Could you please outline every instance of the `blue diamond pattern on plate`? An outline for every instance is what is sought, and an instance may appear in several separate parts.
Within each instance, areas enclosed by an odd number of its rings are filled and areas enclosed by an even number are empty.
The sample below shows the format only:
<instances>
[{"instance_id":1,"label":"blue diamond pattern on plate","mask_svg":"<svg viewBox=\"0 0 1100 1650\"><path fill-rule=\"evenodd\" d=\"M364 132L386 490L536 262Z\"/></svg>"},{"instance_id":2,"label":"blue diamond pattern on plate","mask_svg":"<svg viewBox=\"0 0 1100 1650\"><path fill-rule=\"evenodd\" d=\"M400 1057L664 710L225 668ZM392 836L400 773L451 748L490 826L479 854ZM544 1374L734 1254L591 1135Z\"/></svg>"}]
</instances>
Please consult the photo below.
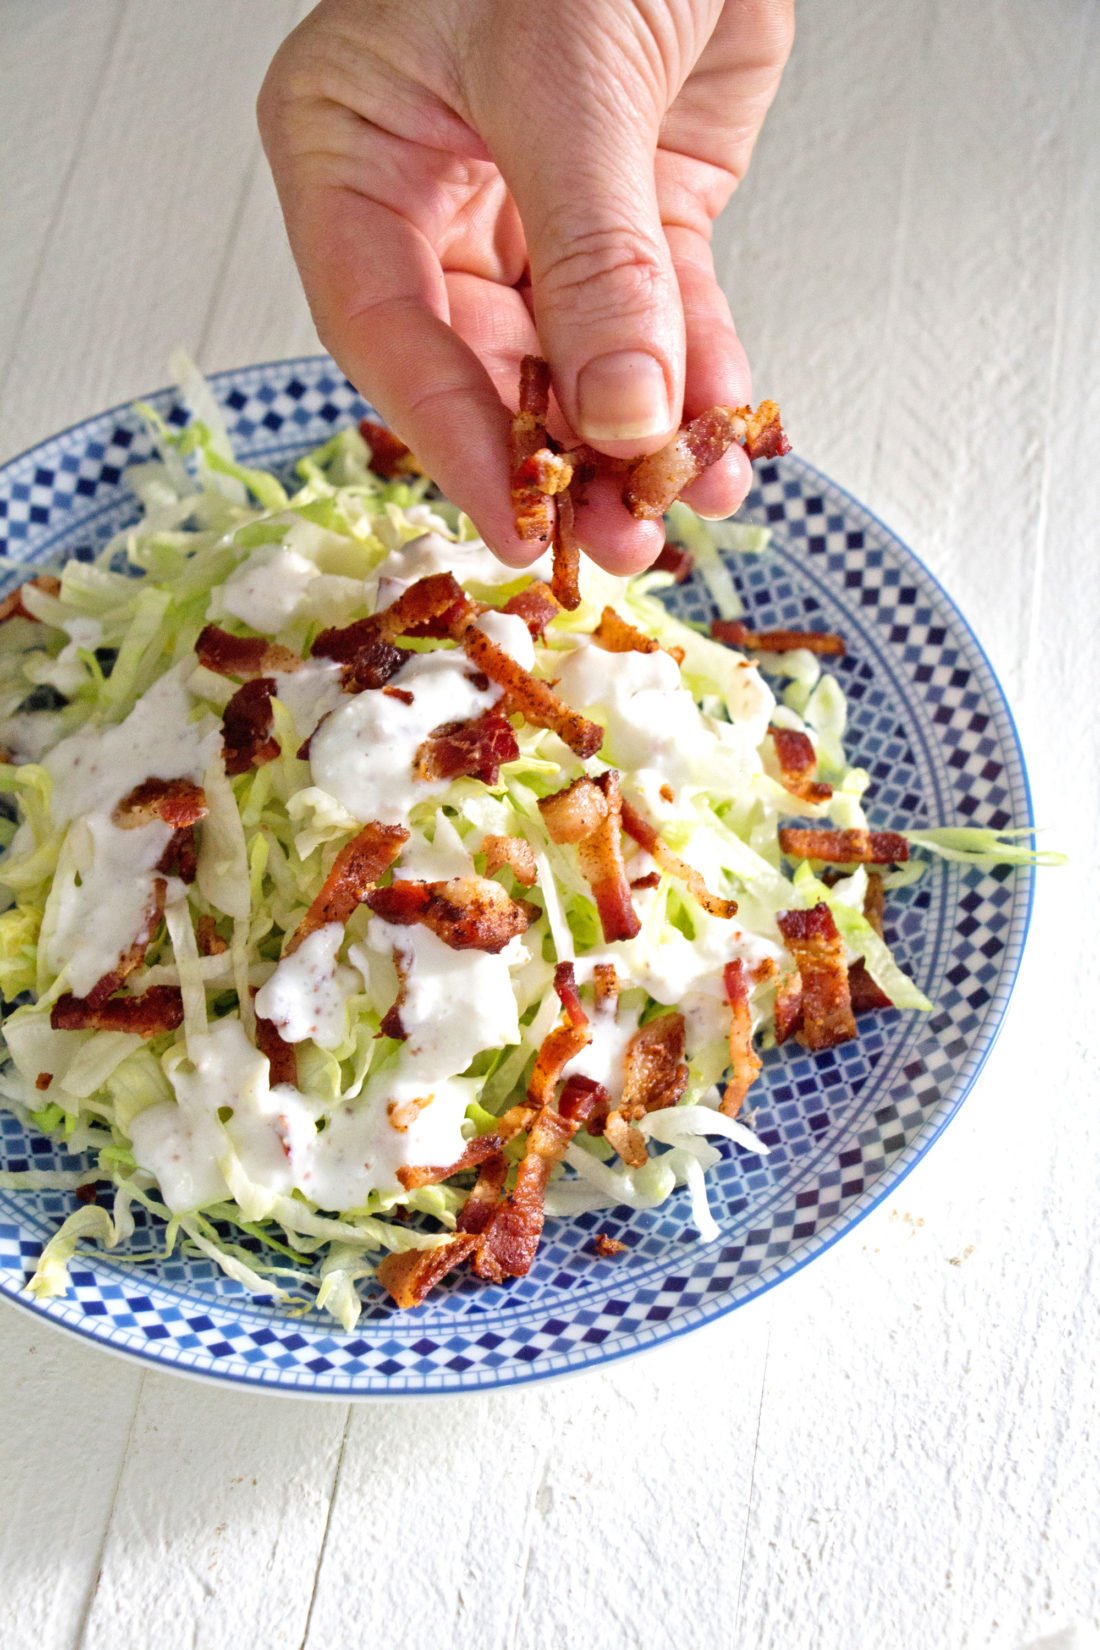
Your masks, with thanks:
<instances>
[{"instance_id":1,"label":"blue diamond pattern on plate","mask_svg":"<svg viewBox=\"0 0 1100 1650\"><path fill-rule=\"evenodd\" d=\"M0 1290L63 1326L135 1357L234 1383L330 1396L412 1395L508 1385L591 1366L662 1341L722 1314L772 1286L826 1248L896 1186L956 1112L992 1047L1015 978L1030 911L1033 872L989 873L939 866L888 904L888 938L935 1005L932 1015L867 1015L858 1041L814 1058L790 1046L769 1054L754 1096L757 1127L772 1149L764 1160L727 1150L710 1183L722 1233L712 1244L698 1243L683 1194L653 1212L620 1211L549 1223L535 1270L504 1289L456 1278L411 1315L371 1297L356 1331L346 1335L313 1312L297 1318L247 1293L206 1262L177 1256L150 1269L97 1253L76 1263L67 1297L34 1307L22 1290L41 1246L74 1205L69 1194L0 1192ZM836 629L848 639L848 655L835 666L850 704L849 748L871 774L875 824L972 823L1000 828L1032 822L1025 770L1011 714L980 646L942 588L878 519L794 455L759 467L744 516L774 530L768 554L737 559L733 571L754 625ZM30 564L94 555L135 513L124 484L125 469L152 451L138 419L124 407L77 425L11 462L0 474L0 591L20 582ZM241 459L280 468L368 409L327 358L307 358L225 373L213 380ZM5 1113L0 1116L0 1167L72 1166L72 1160ZM670 598L685 617L708 618L706 594L693 580ZM615 1260L599 1259L591 1244L597 1230L623 1240L628 1250ZM185 417L172 391L147 398L174 424Z\"/></svg>"}]
</instances>

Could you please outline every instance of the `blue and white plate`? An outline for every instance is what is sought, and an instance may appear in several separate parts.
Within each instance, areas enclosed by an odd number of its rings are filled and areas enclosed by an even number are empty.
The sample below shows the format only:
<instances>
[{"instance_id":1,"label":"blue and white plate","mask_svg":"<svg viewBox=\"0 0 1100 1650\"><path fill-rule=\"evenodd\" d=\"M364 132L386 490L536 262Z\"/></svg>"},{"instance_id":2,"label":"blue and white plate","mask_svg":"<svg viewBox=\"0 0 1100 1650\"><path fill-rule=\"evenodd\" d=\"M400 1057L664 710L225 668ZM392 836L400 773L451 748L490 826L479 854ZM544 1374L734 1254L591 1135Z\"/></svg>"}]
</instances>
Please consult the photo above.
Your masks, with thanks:
<instances>
[{"instance_id":1,"label":"blue and white plate","mask_svg":"<svg viewBox=\"0 0 1100 1650\"><path fill-rule=\"evenodd\" d=\"M143 1361L256 1388L330 1396L413 1395L512 1385L599 1364L686 1332L762 1293L819 1254L893 1190L943 1130L971 1088L993 1044L1015 979L1030 914L1033 874L934 865L924 879L887 902L887 933L902 963L936 1005L933 1014L874 1014L861 1018L859 1040L814 1057L791 1045L768 1054L752 1099L769 1156L762 1160L729 1149L709 1180L722 1232L715 1242L699 1243L683 1193L655 1212L620 1211L549 1223L533 1274L501 1288L454 1279L416 1312L403 1315L373 1294L355 1331L347 1335L316 1314L296 1317L248 1294L205 1261L176 1257L151 1267L97 1254L76 1261L68 1296L35 1306L22 1291L39 1249L74 1205L70 1194L0 1192L0 1288L12 1299L80 1335ZM847 638L848 655L835 666L850 706L849 749L872 774L872 818L878 826L966 823L1002 828L1032 824L1021 748L1004 695L978 642L942 587L875 517L797 456L759 466L744 516L772 527L772 547L764 556L739 558L732 568L753 624L837 630ZM125 487L125 468L151 451L138 419L125 408L88 420L31 450L0 471L0 589L21 581L31 564L91 556L136 513ZM280 467L367 409L328 359L306 358L225 373L214 379L238 453L248 463ZM75 1166L72 1160L4 1114L0 1123L0 1167ZM668 598L688 617L708 617L707 593L692 581ZM593 1252L597 1230L624 1241L626 1253L606 1261ZM171 391L149 398L172 424L186 417Z\"/></svg>"}]
</instances>

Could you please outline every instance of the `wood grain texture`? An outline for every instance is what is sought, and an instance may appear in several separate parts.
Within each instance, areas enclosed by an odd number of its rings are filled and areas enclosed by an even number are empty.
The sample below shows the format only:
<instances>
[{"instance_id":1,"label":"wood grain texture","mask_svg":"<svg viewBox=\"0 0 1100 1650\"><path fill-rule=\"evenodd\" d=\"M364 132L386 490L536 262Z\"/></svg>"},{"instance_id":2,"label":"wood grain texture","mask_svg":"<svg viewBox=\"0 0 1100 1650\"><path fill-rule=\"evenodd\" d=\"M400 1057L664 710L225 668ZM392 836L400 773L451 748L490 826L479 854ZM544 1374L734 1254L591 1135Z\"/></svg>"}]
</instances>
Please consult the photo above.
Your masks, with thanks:
<instances>
[{"instance_id":1,"label":"wood grain texture","mask_svg":"<svg viewBox=\"0 0 1100 1650\"><path fill-rule=\"evenodd\" d=\"M717 261L763 392L779 395L799 449L853 489L913 544L969 613L1018 709L1042 822L1073 857L1072 870L1042 876L1029 951L1002 1039L961 1117L895 1197L826 1257L761 1302L659 1352L556 1387L419 1405L303 1406L139 1374L11 1310L0 1313L0 1369L10 1418L0 1452L6 1542L0 1550L0 1644L54 1650L144 1644L154 1608L159 1647L338 1649L367 1637L505 1650L751 1647L756 1650L1095 1650L1100 1622L1098 1417L1098 964L1081 913L1097 909L1100 520L1100 13L1086 0L1002 0L840 0L802 10L794 59L751 172L717 238ZM304 6L264 0L148 7L130 0L8 0L0 75L0 174L6 235L0 240L0 455L162 380L168 350L182 340L211 368L311 349L315 342L254 132L251 103L271 50Z\"/></svg>"}]
</instances>

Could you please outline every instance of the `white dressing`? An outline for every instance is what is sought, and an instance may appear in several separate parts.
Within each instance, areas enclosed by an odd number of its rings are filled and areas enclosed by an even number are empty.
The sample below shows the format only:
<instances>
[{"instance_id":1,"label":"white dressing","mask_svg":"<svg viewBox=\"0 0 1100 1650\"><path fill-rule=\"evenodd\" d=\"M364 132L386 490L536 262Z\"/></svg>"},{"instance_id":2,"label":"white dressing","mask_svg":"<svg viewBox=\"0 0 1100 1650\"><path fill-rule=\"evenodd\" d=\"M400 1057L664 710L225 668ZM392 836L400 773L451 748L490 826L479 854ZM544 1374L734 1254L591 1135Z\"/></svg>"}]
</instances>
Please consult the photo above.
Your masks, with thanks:
<instances>
[{"instance_id":1,"label":"white dressing","mask_svg":"<svg viewBox=\"0 0 1100 1650\"><path fill-rule=\"evenodd\" d=\"M452 541L433 530L393 550L377 568L379 607L392 602L404 587L415 580L438 572L451 572L461 583L487 589L514 583L526 575L541 579L549 579L552 571L552 557L548 551L528 568L521 570L505 566L482 540Z\"/></svg>"},{"instance_id":2,"label":"white dressing","mask_svg":"<svg viewBox=\"0 0 1100 1650\"><path fill-rule=\"evenodd\" d=\"M344 938L343 924L330 922L309 935L295 951L284 957L255 997L256 1014L274 1023L284 1041L296 1044L310 1038L322 1048L335 1048L347 1037L347 998L362 987L357 971L337 963L337 955Z\"/></svg>"}]
</instances>

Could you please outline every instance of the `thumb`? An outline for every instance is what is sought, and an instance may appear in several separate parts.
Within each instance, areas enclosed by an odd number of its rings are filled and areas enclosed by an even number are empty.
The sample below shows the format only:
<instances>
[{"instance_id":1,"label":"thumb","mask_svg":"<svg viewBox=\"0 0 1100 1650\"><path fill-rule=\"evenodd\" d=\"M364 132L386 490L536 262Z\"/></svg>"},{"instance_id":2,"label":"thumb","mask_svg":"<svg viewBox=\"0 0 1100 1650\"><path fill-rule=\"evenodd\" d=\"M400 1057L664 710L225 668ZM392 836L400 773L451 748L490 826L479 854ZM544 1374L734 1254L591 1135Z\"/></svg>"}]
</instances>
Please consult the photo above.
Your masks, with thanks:
<instances>
[{"instance_id":1,"label":"thumb","mask_svg":"<svg viewBox=\"0 0 1100 1650\"><path fill-rule=\"evenodd\" d=\"M599 65L574 66L567 98L556 85L551 121L512 122L493 153L516 201L527 241L536 326L561 408L572 429L584 440L615 457L657 450L679 426L684 388L685 330L680 294L660 216L653 168L660 114L644 107L653 97L642 85L619 84L612 96L606 85L584 89L584 75L594 75Z\"/></svg>"}]
</instances>

